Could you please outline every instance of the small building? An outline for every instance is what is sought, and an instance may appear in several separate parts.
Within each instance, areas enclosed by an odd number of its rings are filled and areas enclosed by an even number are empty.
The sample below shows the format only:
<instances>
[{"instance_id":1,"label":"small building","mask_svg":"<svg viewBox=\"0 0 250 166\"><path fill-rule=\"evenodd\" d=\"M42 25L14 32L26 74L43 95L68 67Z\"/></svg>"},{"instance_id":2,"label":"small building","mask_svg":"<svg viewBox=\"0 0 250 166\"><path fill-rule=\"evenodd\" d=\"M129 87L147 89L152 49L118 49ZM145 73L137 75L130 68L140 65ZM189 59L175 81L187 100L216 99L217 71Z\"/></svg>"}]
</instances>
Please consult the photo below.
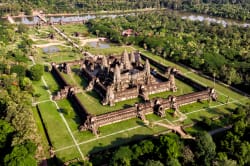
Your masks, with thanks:
<instances>
[{"instance_id":1,"label":"small building","mask_svg":"<svg viewBox=\"0 0 250 166\"><path fill-rule=\"evenodd\" d=\"M128 37L134 35L134 33L133 29L126 29L128 30L124 30L122 33L122 36L127 36Z\"/></svg>"}]
</instances>

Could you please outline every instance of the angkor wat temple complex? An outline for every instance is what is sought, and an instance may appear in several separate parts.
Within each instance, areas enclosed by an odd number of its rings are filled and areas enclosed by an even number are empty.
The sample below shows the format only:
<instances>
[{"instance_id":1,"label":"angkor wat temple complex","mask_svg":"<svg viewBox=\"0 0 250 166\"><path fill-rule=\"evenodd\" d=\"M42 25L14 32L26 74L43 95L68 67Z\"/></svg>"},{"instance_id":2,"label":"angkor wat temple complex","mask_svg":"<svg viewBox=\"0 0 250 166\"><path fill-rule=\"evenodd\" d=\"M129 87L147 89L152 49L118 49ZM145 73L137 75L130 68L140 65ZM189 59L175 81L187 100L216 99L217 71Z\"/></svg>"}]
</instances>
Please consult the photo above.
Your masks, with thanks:
<instances>
[{"instance_id":1,"label":"angkor wat temple complex","mask_svg":"<svg viewBox=\"0 0 250 166\"><path fill-rule=\"evenodd\" d=\"M165 110L171 108L175 110L175 112L179 112L179 106L203 100L216 100L217 97L214 89L206 87L188 78L177 70L171 67L168 67L161 64L152 59L145 56L138 52L131 52L129 55L126 50L121 56L85 56L82 60L64 63L62 64L52 64L52 73L58 82L62 89L53 98L55 101L67 97L71 102L82 121L80 127L80 131L89 130L98 136L98 128L102 126L137 117L146 122L146 116L144 115L154 113L161 117L165 117ZM88 91L94 90L98 93L101 99L101 104L113 106L118 102L134 98L141 97L143 102L134 104L133 106L112 112L95 115L90 114L75 94L81 91L67 82L62 75L61 72L70 73L72 65L80 65L80 76L87 80L88 84L85 90ZM177 88L175 84L175 77L193 87L197 91L179 96L169 96L166 98L158 98L150 99L148 95L166 91L177 91ZM155 69L163 71L161 73Z\"/></svg>"},{"instance_id":2,"label":"angkor wat temple complex","mask_svg":"<svg viewBox=\"0 0 250 166\"><path fill-rule=\"evenodd\" d=\"M139 97L142 97L144 101L149 101L149 94L153 94L166 91L176 91L175 81L173 73L169 73L169 78L164 77L159 74L155 71L152 71L148 60L147 59L143 65L139 53L134 53L128 54L126 49L122 55L123 56L117 57L111 56L105 57L107 56L97 57L99 56L89 57L85 58L82 64L81 68L83 76L88 80L89 84L86 90L89 91L94 89L103 99L102 102L103 105L108 105L113 106L117 102Z\"/></svg>"}]
</instances>

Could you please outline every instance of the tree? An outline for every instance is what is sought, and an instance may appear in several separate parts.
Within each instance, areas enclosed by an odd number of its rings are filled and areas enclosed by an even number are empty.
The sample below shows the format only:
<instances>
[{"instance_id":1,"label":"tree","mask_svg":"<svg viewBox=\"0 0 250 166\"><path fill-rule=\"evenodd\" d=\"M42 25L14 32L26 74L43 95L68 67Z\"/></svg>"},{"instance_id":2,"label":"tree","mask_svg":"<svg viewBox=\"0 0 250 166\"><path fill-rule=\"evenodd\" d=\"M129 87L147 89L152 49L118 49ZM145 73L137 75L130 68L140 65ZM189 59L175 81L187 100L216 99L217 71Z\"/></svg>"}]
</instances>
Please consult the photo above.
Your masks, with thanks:
<instances>
[{"instance_id":1,"label":"tree","mask_svg":"<svg viewBox=\"0 0 250 166\"><path fill-rule=\"evenodd\" d=\"M29 91L27 92L33 93L34 91L32 84L32 81L27 77L23 77L25 78L21 78L19 82L20 85L19 85L21 89L22 90Z\"/></svg>"},{"instance_id":2,"label":"tree","mask_svg":"<svg viewBox=\"0 0 250 166\"><path fill-rule=\"evenodd\" d=\"M145 164L145 166L165 166L159 161L151 160L147 160Z\"/></svg>"},{"instance_id":3,"label":"tree","mask_svg":"<svg viewBox=\"0 0 250 166\"><path fill-rule=\"evenodd\" d=\"M179 159L173 158L169 158L167 161L166 166L181 166L181 165L178 160Z\"/></svg>"},{"instance_id":4,"label":"tree","mask_svg":"<svg viewBox=\"0 0 250 166\"><path fill-rule=\"evenodd\" d=\"M176 135L173 135L169 136L161 136L160 139L161 146L160 150L162 153L161 152L163 158L167 158L169 161L170 157L172 159L176 159L180 156L181 152L180 149L181 151L181 144L178 136Z\"/></svg>"},{"instance_id":5,"label":"tree","mask_svg":"<svg viewBox=\"0 0 250 166\"><path fill-rule=\"evenodd\" d=\"M227 153L222 153L220 152L216 155L218 156L216 160L214 165L217 166L237 166L237 162L234 160L228 159L227 155L225 154Z\"/></svg>"},{"instance_id":6,"label":"tree","mask_svg":"<svg viewBox=\"0 0 250 166\"><path fill-rule=\"evenodd\" d=\"M6 145L7 141L8 141L12 140L10 139L10 135L14 132L14 128L6 121L2 120L0 120L0 149L4 148ZM3 151L1 150L0 150L1 153Z\"/></svg>"},{"instance_id":7,"label":"tree","mask_svg":"<svg viewBox=\"0 0 250 166\"><path fill-rule=\"evenodd\" d=\"M15 73L20 77L24 77L26 73L26 68L24 66L20 65L15 65L13 66L12 66L10 71L11 73Z\"/></svg>"},{"instance_id":8,"label":"tree","mask_svg":"<svg viewBox=\"0 0 250 166\"><path fill-rule=\"evenodd\" d=\"M133 155L133 153L129 147L130 146L124 146L122 147L121 147L117 150L113 156L111 163L112 165L117 166L123 165L124 166L129 166L130 164L130 160L132 159Z\"/></svg>"},{"instance_id":9,"label":"tree","mask_svg":"<svg viewBox=\"0 0 250 166\"><path fill-rule=\"evenodd\" d=\"M183 165L193 165L190 163L194 163L194 155L192 151L189 146L185 146L182 150L182 156L183 160L182 161Z\"/></svg>"},{"instance_id":10,"label":"tree","mask_svg":"<svg viewBox=\"0 0 250 166\"><path fill-rule=\"evenodd\" d=\"M32 47L33 41L26 35L22 37L22 40L18 46L18 48L22 50L24 53L28 54L30 51Z\"/></svg>"},{"instance_id":11,"label":"tree","mask_svg":"<svg viewBox=\"0 0 250 166\"><path fill-rule=\"evenodd\" d=\"M26 143L19 145L17 145L12 149L11 153L6 155L4 159L4 165L9 166L36 166L37 164L35 159L34 156L36 149L36 148L35 144L29 141L28 141Z\"/></svg>"},{"instance_id":12,"label":"tree","mask_svg":"<svg viewBox=\"0 0 250 166\"><path fill-rule=\"evenodd\" d=\"M27 25L21 23L19 24L18 24L17 28L18 28L17 32L23 34L21 33L25 33L29 30L28 29Z\"/></svg>"},{"instance_id":13,"label":"tree","mask_svg":"<svg viewBox=\"0 0 250 166\"><path fill-rule=\"evenodd\" d=\"M199 132L196 136L196 147L195 156L196 156L198 160L201 164L210 165L213 158L216 154L216 150L215 152L216 147L215 143L214 143L212 138L207 132L203 131L201 132Z\"/></svg>"},{"instance_id":14,"label":"tree","mask_svg":"<svg viewBox=\"0 0 250 166\"><path fill-rule=\"evenodd\" d=\"M31 79L31 80L38 81L40 80L42 75L43 75L44 71L44 66L39 64L37 64L35 65L30 68L29 75Z\"/></svg>"},{"instance_id":15,"label":"tree","mask_svg":"<svg viewBox=\"0 0 250 166\"><path fill-rule=\"evenodd\" d=\"M239 147L237 147L237 150L235 156L237 157L237 161L239 161L239 164L242 165L249 165L250 163L250 143L248 141L244 141L244 143L243 141Z\"/></svg>"}]
</instances>

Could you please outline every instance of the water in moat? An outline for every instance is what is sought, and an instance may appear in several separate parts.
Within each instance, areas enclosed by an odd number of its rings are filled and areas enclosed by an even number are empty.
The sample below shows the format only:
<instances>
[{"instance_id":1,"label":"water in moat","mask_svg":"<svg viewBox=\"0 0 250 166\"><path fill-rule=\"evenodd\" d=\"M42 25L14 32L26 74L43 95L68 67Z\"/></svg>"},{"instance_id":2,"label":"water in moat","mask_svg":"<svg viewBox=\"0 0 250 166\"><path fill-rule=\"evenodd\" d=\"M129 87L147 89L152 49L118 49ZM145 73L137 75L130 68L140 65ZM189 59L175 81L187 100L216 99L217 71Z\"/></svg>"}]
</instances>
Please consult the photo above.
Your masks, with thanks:
<instances>
[{"instance_id":1,"label":"water in moat","mask_svg":"<svg viewBox=\"0 0 250 166\"><path fill-rule=\"evenodd\" d=\"M197 14L184 12L170 10L166 10L166 12L174 13L179 16L183 19L187 19L193 21L206 21L210 23L215 23L222 24L224 27L228 25L235 25L245 27L250 27L250 23L247 23L240 21L229 19L222 18L218 17L214 17L206 15ZM123 14L119 13L121 14L87 14L83 15L67 16L47 16L46 19L52 22L58 23L61 21L65 23L70 22L81 22L86 21L91 19L109 17L114 18L119 16L134 15L137 13L129 13ZM37 17L24 17L22 18L16 18L15 20L16 22L30 25L35 24L39 22L39 18Z\"/></svg>"},{"instance_id":2,"label":"water in moat","mask_svg":"<svg viewBox=\"0 0 250 166\"><path fill-rule=\"evenodd\" d=\"M49 54L50 53L54 53L59 51L59 48L56 46L47 46L49 47L44 47L43 50L43 52Z\"/></svg>"},{"instance_id":3,"label":"water in moat","mask_svg":"<svg viewBox=\"0 0 250 166\"><path fill-rule=\"evenodd\" d=\"M91 47L105 49L105 48L109 48L111 46L109 44L104 42L99 42L96 41L92 42L87 42L87 44L91 46Z\"/></svg>"},{"instance_id":4,"label":"water in moat","mask_svg":"<svg viewBox=\"0 0 250 166\"><path fill-rule=\"evenodd\" d=\"M109 17L114 18L118 16L123 16L123 14L108 14L104 15L85 15L67 16L46 16L47 20L52 22L57 23L61 22L61 21L65 23L70 22L83 22L92 19L98 18L102 18ZM16 18L15 21L16 22L24 24L29 25L37 24L39 22L39 18L35 16L36 17L28 17Z\"/></svg>"},{"instance_id":5,"label":"water in moat","mask_svg":"<svg viewBox=\"0 0 250 166\"><path fill-rule=\"evenodd\" d=\"M184 16L180 17L183 19L187 19L193 21L202 21L200 22L206 21L210 23L214 23L221 24L225 27L228 25L236 25L244 27L250 27L250 24L246 23L240 23L235 21L222 19L223 18L218 18L206 16L196 15L191 15L187 16Z\"/></svg>"}]
</instances>

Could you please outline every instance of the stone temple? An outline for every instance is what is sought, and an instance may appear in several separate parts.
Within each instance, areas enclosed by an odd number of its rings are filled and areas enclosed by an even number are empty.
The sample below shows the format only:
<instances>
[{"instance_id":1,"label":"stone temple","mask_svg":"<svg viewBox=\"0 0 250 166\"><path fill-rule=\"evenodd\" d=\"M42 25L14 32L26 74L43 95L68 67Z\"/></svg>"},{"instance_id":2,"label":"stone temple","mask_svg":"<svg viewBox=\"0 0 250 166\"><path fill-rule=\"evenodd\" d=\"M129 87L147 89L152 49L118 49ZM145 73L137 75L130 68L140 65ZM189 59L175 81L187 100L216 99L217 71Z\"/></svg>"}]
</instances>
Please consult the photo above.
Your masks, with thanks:
<instances>
[{"instance_id":1,"label":"stone temple","mask_svg":"<svg viewBox=\"0 0 250 166\"><path fill-rule=\"evenodd\" d=\"M122 101L135 98L140 97L145 101L149 101L149 95L161 92L168 91L176 91L175 79L174 74L170 71L167 78L163 76L154 70L147 59L143 63L139 52L131 52L130 54L125 50L121 56L90 56L85 58L81 66L81 69L83 77L88 80L88 85L86 89L88 91L94 90L101 96L103 105L107 105L114 106L116 102Z\"/></svg>"},{"instance_id":2,"label":"stone temple","mask_svg":"<svg viewBox=\"0 0 250 166\"><path fill-rule=\"evenodd\" d=\"M61 88L58 93L53 96L53 100L59 100L67 97L74 107L81 120L79 128L80 131L88 130L98 136L99 132L98 128L107 125L137 117L141 119L146 123L146 115L153 113L161 117L166 116L166 110L171 109L175 110L173 115L177 116L181 115L179 108L180 106L204 100L217 100L217 95L215 90L198 83L182 74L182 73L174 68L166 66L138 52L131 52L129 55L125 49L123 54L119 56L95 56L86 53L85 57L80 60L58 64L52 62L52 67L51 72L59 84ZM127 107L114 111L97 115L94 115L89 112L81 102L76 94L81 92L81 88L73 86L63 77L62 72L69 74L71 71L71 66L75 65L80 65L80 76L87 80L88 86L86 87L86 91L94 90L99 94L102 104L113 106L117 102L139 97L143 99L143 101ZM175 78L189 85L195 89L195 92L176 96L171 95L166 98L150 98L148 95L166 91L176 91ZM157 68L161 73L156 70Z\"/></svg>"}]
</instances>

